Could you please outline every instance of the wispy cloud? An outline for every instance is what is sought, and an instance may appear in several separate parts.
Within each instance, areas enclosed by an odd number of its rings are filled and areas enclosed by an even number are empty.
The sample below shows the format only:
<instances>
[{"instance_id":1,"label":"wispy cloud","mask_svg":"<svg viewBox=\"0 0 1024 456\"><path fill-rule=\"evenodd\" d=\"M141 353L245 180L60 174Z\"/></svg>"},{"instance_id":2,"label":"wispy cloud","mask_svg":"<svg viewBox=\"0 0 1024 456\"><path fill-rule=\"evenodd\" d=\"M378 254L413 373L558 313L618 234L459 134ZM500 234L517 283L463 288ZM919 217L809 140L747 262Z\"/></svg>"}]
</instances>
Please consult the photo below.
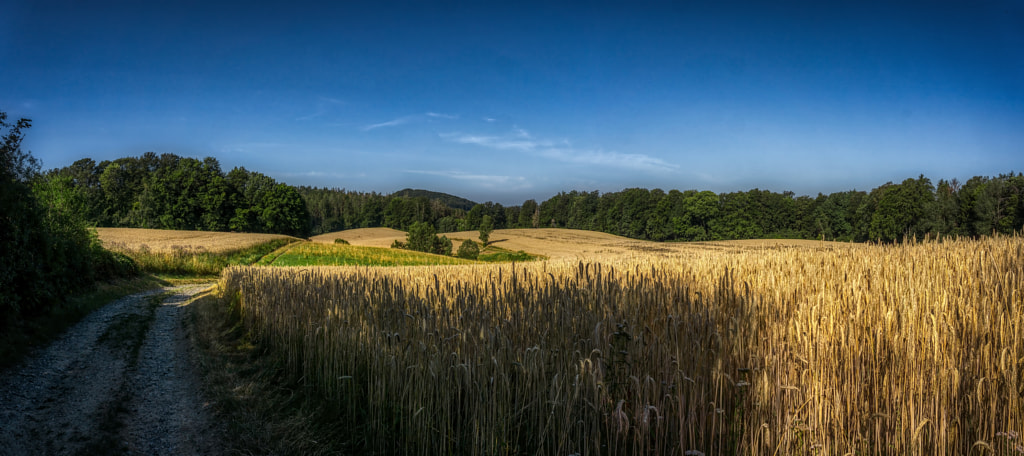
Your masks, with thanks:
<instances>
[{"instance_id":1,"label":"wispy cloud","mask_svg":"<svg viewBox=\"0 0 1024 456\"><path fill-rule=\"evenodd\" d=\"M314 119L322 116L326 114L331 110L333 106L337 106L347 104L342 100L332 97L320 96L317 101L316 106L312 113L298 117L294 120L299 121L305 121Z\"/></svg>"},{"instance_id":2,"label":"wispy cloud","mask_svg":"<svg viewBox=\"0 0 1024 456\"><path fill-rule=\"evenodd\" d=\"M427 112L425 115L429 117L447 119L457 119L460 117L457 115L452 115L440 113L432 112Z\"/></svg>"},{"instance_id":3,"label":"wispy cloud","mask_svg":"<svg viewBox=\"0 0 1024 456\"><path fill-rule=\"evenodd\" d=\"M441 137L457 143L477 145L500 150L516 150L528 152L543 148L556 147L556 143L549 141L538 141L528 138L514 137L485 136L458 134L442 134Z\"/></svg>"},{"instance_id":4,"label":"wispy cloud","mask_svg":"<svg viewBox=\"0 0 1024 456\"><path fill-rule=\"evenodd\" d=\"M323 178L342 179L363 178L367 177L367 173L357 173L355 174L347 173L327 172L319 171L308 171L304 172L293 172L281 173L280 176L291 177L306 177Z\"/></svg>"},{"instance_id":5,"label":"wispy cloud","mask_svg":"<svg viewBox=\"0 0 1024 456\"><path fill-rule=\"evenodd\" d=\"M411 116L405 116L407 117L402 117L389 121L369 125L362 127L362 131L368 131L380 128L388 127L392 127L402 125L410 122L415 118Z\"/></svg>"},{"instance_id":6,"label":"wispy cloud","mask_svg":"<svg viewBox=\"0 0 1024 456\"><path fill-rule=\"evenodd\" d=\"M625 168L638 170L662 172L675 170L679 166L666 162L662 159L643 154L634 154L600 151L565 149L552 148L540 151L540 155L552 159L565 162L578 164Z\"/></svg>"},{"instance_id":7,"label":"wispy cloud","mask_svg":"<svg viewBox=\"0 0 1024 456\"><path fill-rule=\"evenodd\" d=\"M412 115L400 117L389 121L368 125L360 128L364 131L369 131L380 128L398 126L415 122L428 121L432 119L439 119L450 120L459 119L458 115L447 114L435 112L427 112L422 114Z\"/></svg>"},{"instance_id":8,"label":"wispy cloud","mask_svg":"<svg viewBox=\"0 0 1024 456\"><path fill-rule=\"evenodd\" d=\"M441 171L419 170L405 170L406 173L436 176L456 180L472 182L476 184L480 187L489 188L499 188L503 190L520 190L533 187L524 176L516 176L494 175L468 173L459 171Z\"/></svg>"},{"instance_id":9,"label":"wispy cloud","mask_svg":"<svg viewBox=\"0 0 1024 456\"><path fill-rule=\"evenodd\" d=\"M236 153L259 152L264 152L270 150L277 150L291 148L295 146L291 144L271 142L249 142L245 143L238 143L221 145L219 148L222 153Z\"/></svg>"},{"instance_id":10,"label":"wispy cloud","mask_svg":"<svg viewBox=\"0 0 1024 456\"><path fill-rule=\"evenodd\" d=\"M457 133L441 134L442 139L462 144L470 144L494 149L519 151L561 162L584 165L622 168L653 172L665 172L677 170L679 166L645 154L636 154L612 152L597 150L575 149L568 140L544 140L535 138L525 129L515 127L509 136L488 136Z\"/></svg>"}]
</instances>

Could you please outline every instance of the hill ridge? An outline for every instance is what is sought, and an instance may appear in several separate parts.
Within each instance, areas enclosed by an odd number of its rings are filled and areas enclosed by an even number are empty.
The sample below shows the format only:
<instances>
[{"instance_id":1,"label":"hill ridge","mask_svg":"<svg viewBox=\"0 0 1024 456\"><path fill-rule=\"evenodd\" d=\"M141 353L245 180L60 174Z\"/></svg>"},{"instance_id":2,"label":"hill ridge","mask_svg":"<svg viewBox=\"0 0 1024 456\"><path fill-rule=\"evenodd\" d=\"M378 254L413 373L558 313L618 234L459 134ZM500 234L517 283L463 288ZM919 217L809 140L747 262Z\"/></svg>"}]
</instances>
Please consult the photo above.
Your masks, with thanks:
<instances>
[{"instance_id":1,"label":"hill ridge","mask_svg":"<svg viewBox=\"0 0 1024 456\"><path fill-rule=\"evenodd\" d=\"M425 197L430 200L436 200L448 207L468 211L478 203L471 200L451 194L423 189L404 188L392 194L392 196L397 196L413 198L421 197Z\"/></svg>"}]
</instances>

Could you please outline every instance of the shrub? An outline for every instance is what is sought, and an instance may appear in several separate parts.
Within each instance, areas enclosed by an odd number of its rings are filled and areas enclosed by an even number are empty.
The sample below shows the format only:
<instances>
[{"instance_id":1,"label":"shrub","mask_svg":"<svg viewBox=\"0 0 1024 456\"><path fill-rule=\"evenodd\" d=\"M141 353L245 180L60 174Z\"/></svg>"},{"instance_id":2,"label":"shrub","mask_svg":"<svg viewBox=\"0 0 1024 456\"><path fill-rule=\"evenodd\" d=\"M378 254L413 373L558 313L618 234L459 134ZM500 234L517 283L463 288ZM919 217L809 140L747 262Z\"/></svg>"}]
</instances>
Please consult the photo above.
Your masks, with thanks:
<instances>
[{"instance_id":1,"label":"shrub","mask_svg":"<svg viewBox=\"0 0 1024 456\"><path fill-rule=\"evenodd\" d=\"M402 248L411 250L448 256L452 256L452 242L445 236L438 237L435 233L434 227L430 224L425 222L416 222L411 226L407 236L407 241L403 243L397 240L393 242L391 248Z\"/></svg>"},{"instance_id":2,"label":"shrub","mask_svg":"<svg viewBox=\"0 0 1024 456\"><path fill-rule=\"evenodd\" d=\"M484 215L479 230L479 238L482 244L482 245L486 247L489 241L490 234L493 232L494 226L492 218L488 215Z\"/></svg>"},{"instance_id":3,"label":"shrub","mask_svg":"<svg viewBox=\"0 0 1024 456\"><path fill-rule=\"evenodd\" d=\"M480 251L479 247L475 241L471 240L465 240L460 246L457 252L457 256L460 258L476 260L478 256Z\"/></svg>"},{"instance_id":4,"label":"shrub","mask_svg":"<svg viewBox=\"0 0 1024 456\"><path fill-rule=\"evenodd\" d=\"M90 289L96 280L112 278L108 275L123 270L131 270L130 266L103 268L103 264L117 264L117 259L108 259L109 253L103 251L96 236L88 229L83 217L84 197L80 189L73 186L68 178L45 178L38 173L39 165L29 152L21 149L24 132L32 125L26 118L13 123L6 122L7 114L0 111L0 328L6 328L8 323L39 316L64 302L68 296Z\"/></svg>"},{"instance_id":5,"label":"shrub","mask_svg":"<svg viewBox=\"0 0 1024 456\"><path fill-rule=\"evenodd\" d=\"M451 240L444 236L439 237L435 236L431 252L439 255L452 256L452 248L453 248Z\"/></svg>"},{"instance_id":6,"label":"shrub","mask_svg":"<svg viewBox=\"0 0 1024 456\"><path fill-rule=\"evenodd\" d=\"M491 262L524 262L536 260L536 256L531 255L524 251L520 250L515 252L502 251L480 255L477 259L482 261Z\"/></svg>"},{"instance_id":7,"label":"shrub","mask_svg":"<svg viewBox=\"0 0 1024 456\"><path fill-rule=\"evenodd\" d=\"M107 250L97 245L93 250L93 265L96 278L100 280L109 280L115 278L131 277L139 275L140 270L139 265L130 257L120 252L115 252Z\"/></svg>"}]
</instances>

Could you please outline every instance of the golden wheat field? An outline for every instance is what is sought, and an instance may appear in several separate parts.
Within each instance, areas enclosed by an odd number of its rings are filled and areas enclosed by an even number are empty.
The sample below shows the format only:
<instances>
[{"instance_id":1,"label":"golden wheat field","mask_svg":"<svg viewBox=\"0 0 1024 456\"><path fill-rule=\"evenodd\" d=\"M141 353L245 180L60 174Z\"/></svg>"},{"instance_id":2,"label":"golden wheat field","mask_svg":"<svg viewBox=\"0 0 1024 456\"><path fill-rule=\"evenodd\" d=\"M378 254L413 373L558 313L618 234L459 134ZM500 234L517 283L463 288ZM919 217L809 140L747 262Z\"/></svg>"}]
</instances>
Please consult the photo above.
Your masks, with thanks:
<instances>
[{"instance_id":1,"label":"golden wheat field","mask_svg":"<svg viewBox=\"0 0 1024 456\"><path fill-rule=\"evenodd\" d=\"M334 243L336 239L343 239L353 245L376 247L390 247L395 240L406 241L406 232L388 228L359 228L355 229L323 234L311 237L310 240L314 242L329 243Z\"/></svg>"},{"instance_id":2,"label":"golden wheat field","mask_svg":"<svg viewBox=\"0 0 1024 456\"><path fill-rule=\"evenodd\" d=\"M105 247L120 250L135 250L146 249L155 253L183 250L193 251L198 250L215 253L244 249L250 247L276 239L292 238L286 235L196 231L147 229L134 228L97 228L98 237Z\"/></svg>"},{"instance_id":3,"label":"golden wheat field","mask_svg":"<svg viewBox=\"0 0 1024 456\"><path fill-rule=\"evenodd\" d=\"M220 290L238 305L245 323L258 338L286 354L289 368L333 402L369 450L389 454L705 454L794 455L1021 454L1023 428L1020 404L1024 388L1024 240L1017 236L935 242L914 245L806 248L689 249L685 254L620 257L594 261L560 260L524 264L387 268L228 268L221 277Z\"/></svg>"},{"instance_id":4,"label":"golden wheat field","mask_svg":"<svg viewBox=\"0 0 1024 456\"><path fill-rule=\"evenodd\" d=\"M535 229L498 229L491 232L489 244L511 251L524 251L554 259L592 260L626 256L675 255L696 250L732 250L799 247L813 249L822 248L857 247L857 244L801 240L758 240L722 241L699 243L663 243L632 239L605 233L568 229L539 228ZM353 245L380 247L388 247L396 240L404 241L407 237L405 232L387 228L363 228L325 234L310 238L315 242L333 243L335 239L343 239ZM455 246L468 239L477 240L479 235L476 230L441 234L452 240Z\"/></svg>"}]
</instances>

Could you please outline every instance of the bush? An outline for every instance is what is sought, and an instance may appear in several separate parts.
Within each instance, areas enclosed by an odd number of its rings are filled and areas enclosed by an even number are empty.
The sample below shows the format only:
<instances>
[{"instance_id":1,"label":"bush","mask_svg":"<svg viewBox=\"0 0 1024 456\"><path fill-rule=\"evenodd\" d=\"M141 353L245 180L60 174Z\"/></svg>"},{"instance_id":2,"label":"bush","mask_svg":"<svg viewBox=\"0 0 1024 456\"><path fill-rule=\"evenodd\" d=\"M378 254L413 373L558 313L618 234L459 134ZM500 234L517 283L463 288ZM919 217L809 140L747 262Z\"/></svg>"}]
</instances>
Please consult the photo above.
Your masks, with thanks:
<instances>
[{"instance_id":1,"label":"bush","mask_svg":"<svg viewBox=\"0 0 1024 456\"><path fill-rule=\"evenodd\" d=\"M481 255L477 259L481 261L490 262L523 262L536 260L538 258L524 251L521 250L516 252L503 251Z\"/></svg>"},{"instance_id":2,"label":"bush","mask_svg":"<svg viewBox=\"0 0 1024 456\"><path fill-rule=\"evenodd\" d=\"M122 253L107 250L97 245L94 247L92 255L94 272L97 280L110 280L116 278L134 277L138 275L140 271L139 265L130 257Z\"/></svg>"},{"instance_id":3,"label":"bush","mask_svg":"<svg viewBox=\"0 0 1024 456\"><path fill-rule=\"evenodd\" d=\"M430 253L434 251L434 247L436 236L434 227L428 223L424 222L415 222L410 228L407 234L407 239L406 244L408 249L418 251Z\"/></svg>"},{"instance_id":4,"label":"bush","mask_svg":"<svg viewBox=\"0 0 1024 456\"><path fill-rule=\"evenodd\" d=\"M452 256L452 242L445 236L438 237L435 233L434 227L430 224L425 222L416 222L411 226L407 236L407 241L404 243L398 240L394 241L391 247L449 256Z\"/></svg>"},{"instance_id":5,"label":"bush","mask_svg":"<svg viewBox=\"0 0 1024 456\"><path fill-rule=\"evenodd\" d=\"M451 240L444 236L439 237L435 236L433 244L431 253L447 256L452 256L452 248L453 248Z\"/></svg>"},{"instance_id":6,"label":"bush","mask_svg":"<svg viewBox=\"0 0 1024 456\"><path fill-rule=\"evenodd\" d=\"M479 230L479 238L483 246L486 247L488 244L490 234L493 232L494 226L492 218L488 215L484 215Z\"/></svg>"},{"instance_id":7,"label":"bush","mask_svg":"<svg viewBox=\"0 0 1024 456\"><path fill-rule=\"evenodd\" d=\"M476 260L480 252L479 246L472 240L465 240L460 246L456 255L460 258Z\"/></svg>"},{"instance_id":8,"label":"bush","mask_svg":"<svg viewBox=\"0 0 1024 456\"><path fill-rule=\"evenodd\" d=\"M95 234L90 232L84 219L84 194L66 177L45 178L39 174L39 165L29 152L21 149L24 132L32 125L26 118L13 123L6 122L7 114L0 111L0 328L5 328L11 323L42 315L64 302L69 296L92 288L95 281L125 276L135 270L132 263L103 250Z\"/></svg>"},{"instance_id":9,"label":"bush","mask_svg":"<svg viewBox=\"0 0 1024 456\"><path fill-rule=\"evenodd\" d=\"M350 243L344 239L340 238L338 238L334 240L334 242L335 244L350 245Z\"/></svg>"}]
</instances>

